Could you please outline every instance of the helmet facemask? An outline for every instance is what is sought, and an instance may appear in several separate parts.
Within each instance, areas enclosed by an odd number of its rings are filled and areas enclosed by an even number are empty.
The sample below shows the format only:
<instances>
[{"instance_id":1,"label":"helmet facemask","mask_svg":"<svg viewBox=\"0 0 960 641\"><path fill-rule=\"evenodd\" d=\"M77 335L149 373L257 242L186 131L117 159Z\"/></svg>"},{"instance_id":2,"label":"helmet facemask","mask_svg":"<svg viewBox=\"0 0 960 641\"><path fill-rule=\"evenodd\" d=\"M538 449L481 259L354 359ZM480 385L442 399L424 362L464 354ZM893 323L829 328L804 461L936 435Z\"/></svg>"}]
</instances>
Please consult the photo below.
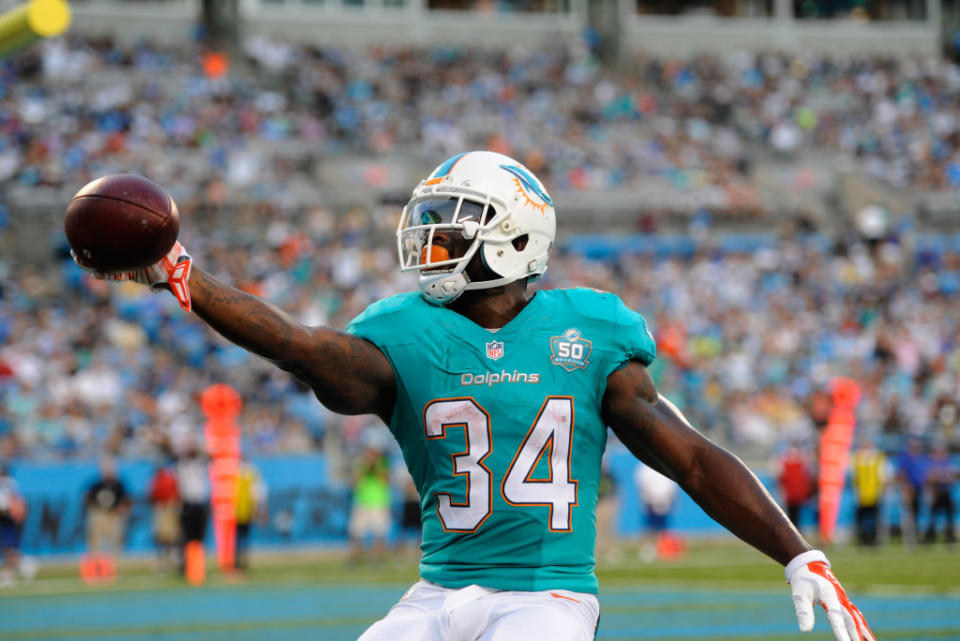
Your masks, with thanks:
<instances>
[{"instance_id":1,"label":"helmet facemask","mask_svg":"<svg viewBox=\"0 0 960 641\"><path fill-rule=\"evenodd\" d=\"M433 302L444 304L451 302L465 290L470 281L465 269L481 247L481 233L486 223L496 218L496 210L490 202L478 202L482 195L477 194L478 200L470 199L461 194L454 195L432 194L426 197L411 200L403 211L397 232L399 258L402 271L416 270L420 272L419 279L421 291ZM472 241L461 256L450 256L448 249L436 241L439 232L453 234Z\"/></svg>"}]
</instances>

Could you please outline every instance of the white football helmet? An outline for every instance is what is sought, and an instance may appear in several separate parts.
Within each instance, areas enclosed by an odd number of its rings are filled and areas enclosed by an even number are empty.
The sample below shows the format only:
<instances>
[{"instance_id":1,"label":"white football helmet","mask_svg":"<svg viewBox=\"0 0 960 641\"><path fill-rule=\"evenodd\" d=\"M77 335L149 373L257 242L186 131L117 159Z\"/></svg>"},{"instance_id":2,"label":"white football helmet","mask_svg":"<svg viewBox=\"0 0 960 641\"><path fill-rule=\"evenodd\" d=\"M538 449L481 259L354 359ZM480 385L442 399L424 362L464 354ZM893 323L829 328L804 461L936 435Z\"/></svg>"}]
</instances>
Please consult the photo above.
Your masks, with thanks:
<instances>
[{"instance_id":1,"label":"white football helmet","mask_svg":"<svg viewBox=\"0 0 960 641\"><path fill-rule=\"evenodd\" d=\"M537 279L546 271L548 258L555 239L556 219L553 203L540 181L519 162L505 155L488 151L472 151L457 155L445 161L417 186L402 213L397 231L397 246L402 271L418 270L420 292L430 302L447 305L468 290L499 287L523 278ZM473 241L463 256L450 258L444 248L432 244L436 230L454 231ZM468 263L479 250L486 267L500 278L476 282L471 281L465 272Z\"/></svg>"}]
</instances>

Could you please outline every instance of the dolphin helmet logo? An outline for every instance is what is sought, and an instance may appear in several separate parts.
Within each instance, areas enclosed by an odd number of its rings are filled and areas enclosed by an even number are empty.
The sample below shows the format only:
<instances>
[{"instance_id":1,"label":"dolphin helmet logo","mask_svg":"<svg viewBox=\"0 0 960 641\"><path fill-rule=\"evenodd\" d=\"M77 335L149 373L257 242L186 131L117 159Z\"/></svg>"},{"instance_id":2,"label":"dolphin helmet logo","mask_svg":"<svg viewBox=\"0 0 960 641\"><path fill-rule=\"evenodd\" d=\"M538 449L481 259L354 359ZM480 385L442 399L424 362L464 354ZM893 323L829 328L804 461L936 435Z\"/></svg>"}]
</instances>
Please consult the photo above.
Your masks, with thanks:
<instances>
[{"instance_id":1,"label":"dolphin helmet logo","mask_svg":"<svg viewBox=\"0 0 960 641\"><path fill-rule=\"evenodd\" d=\"M548 205L553 208L552 200L540 184L529 172L520 166L512 165L500 165L500 167L513 175L519 191L525 197L528 205L538 210L542 213ZM529 197L532 192L541 202L536 202Z\"/></svg>"}]
</instances>

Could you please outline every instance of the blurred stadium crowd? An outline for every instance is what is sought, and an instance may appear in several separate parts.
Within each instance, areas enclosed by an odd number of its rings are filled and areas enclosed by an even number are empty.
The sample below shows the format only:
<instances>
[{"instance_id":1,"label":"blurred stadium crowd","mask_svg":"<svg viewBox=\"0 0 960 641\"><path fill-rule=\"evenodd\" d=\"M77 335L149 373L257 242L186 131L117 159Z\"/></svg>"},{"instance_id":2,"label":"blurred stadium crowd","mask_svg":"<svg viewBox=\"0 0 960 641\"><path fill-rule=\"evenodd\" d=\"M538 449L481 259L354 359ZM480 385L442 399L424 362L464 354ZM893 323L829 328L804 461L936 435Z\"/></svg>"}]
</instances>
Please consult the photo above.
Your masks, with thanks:
<instances>
[{"instance_id":1,"label":"blurred stadium crowd","mask_svg":"<svg viewBox=\"0 0 960 641\"><path fill-rule=\"evenodd\" d=\"M395 204L337 210L322 203L298 201L294 185L313 176L309 155L291 161L290 148L311 148L314 155L377 154L416 147L416 155L437 161L464 149L486 147L516 156L541 175L550 189L594 189L628 185L648 174L664 175L680 186L736 182L757 150L789 155L807 149L826 150L895 185L937 190L960 186L960 68L941 60L829 59L812 56L738 54L680 61L644 59L626 73L602 70L574 46L531 54L465 49L347 51L293 46L254 36L245 43L251 72L240 79L207 76L195 52L164 49L145 42L128 49L107 40L58 40L4 67L0 87L0 185L75 188L104 173L138 171L170 187L188 220L182 238L198 263L232 284L266 297L306 323L342 326L373 300L414 286L397 271L392 234L398 212ZM654 370L661 387L703 429L722 442L767 449L789 440L809 438L829 415L828 384L832 375L851 375L865 388L859 416L863 429L877 435L919 434L957 443L960 393L960 254L914 247L909 219L882 238L822 234L806 219L780 221L777 246L745 252L719 250L708 230L691 250L669 254L613 252L596 261L564 248L561 210L561 242L541 287L581 285L613 290L649 319L662 353ZM173 447L203 423L196 396L212 382L230 381L243 395L245 448L255 454L358 445L369 419L334 417L290 377L219 338L166 297L93 281L73 265L61 244L51 262L38 266L0 259L0 457L152 456ZM0 244L17 242L10 216L0 207Z\"/></svg>"},{"instance_id":2,"label":"blurred stadium crowd","mask_svg":"<svg viewBox=\"0 0 960 641\"><path fill-rule=\"evenodd\" d=\"M628 186L645 175L665 175L682 186L705 182L723 185L735 179L759 149L791 154L806 149L827 150L859 164L888 182L936 190L960 186L960 67L938 59L829 58L822 56L737 53L681 60L643 58L631 61L626 72L601 68L585 46L566 45L535 53L459 48L347 50L293 45L254 35L244 43L250 73L230 80L206 78L198 52L143 44L127 49L109 40L54 40L39 54L4 67L0 181L31 185L76 185L116 167L136 168L189 194L219 180L273 196L295 172L310 171L259 152L272 144L305 145L320 155L355 152L373 155L414 148L426 158L446 157L467 148L489 148L520 158L555 190ZM188 149L195 162L184 162L183 151Z\"/></svg>"}]
</instances>

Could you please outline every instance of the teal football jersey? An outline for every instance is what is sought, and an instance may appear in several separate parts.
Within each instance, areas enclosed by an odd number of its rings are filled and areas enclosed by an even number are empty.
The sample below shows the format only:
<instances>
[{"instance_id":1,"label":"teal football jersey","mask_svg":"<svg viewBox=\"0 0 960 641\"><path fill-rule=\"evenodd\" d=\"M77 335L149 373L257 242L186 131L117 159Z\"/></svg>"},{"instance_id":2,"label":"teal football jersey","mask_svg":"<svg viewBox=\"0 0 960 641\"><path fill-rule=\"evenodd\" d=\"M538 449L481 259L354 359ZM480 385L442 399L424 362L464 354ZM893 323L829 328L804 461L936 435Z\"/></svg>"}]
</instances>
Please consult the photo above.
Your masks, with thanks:
<instances>
[{"instance_id":1,"label":"teal football jersey","mask_svg":"<svg viewBox=\"0 0 960 641\"><path fill-rule=\"evenodd\" d=\"M606 428L600 414L607 376L633 358L646 365L655 358L655 344L642 317L628 308L615 294L586 289L540 290L515 318L497 331L486 330L456 312L424 301L418 293L401 294L375 303L350 323L346 330L375 344L391 362L397 381L397 397L390 425L420 494L423 525L421 577L451 589L476 584L497 589L528 591L558 589L597 593L594 571L595 514Z\"/></svg>"}]
</instances>

